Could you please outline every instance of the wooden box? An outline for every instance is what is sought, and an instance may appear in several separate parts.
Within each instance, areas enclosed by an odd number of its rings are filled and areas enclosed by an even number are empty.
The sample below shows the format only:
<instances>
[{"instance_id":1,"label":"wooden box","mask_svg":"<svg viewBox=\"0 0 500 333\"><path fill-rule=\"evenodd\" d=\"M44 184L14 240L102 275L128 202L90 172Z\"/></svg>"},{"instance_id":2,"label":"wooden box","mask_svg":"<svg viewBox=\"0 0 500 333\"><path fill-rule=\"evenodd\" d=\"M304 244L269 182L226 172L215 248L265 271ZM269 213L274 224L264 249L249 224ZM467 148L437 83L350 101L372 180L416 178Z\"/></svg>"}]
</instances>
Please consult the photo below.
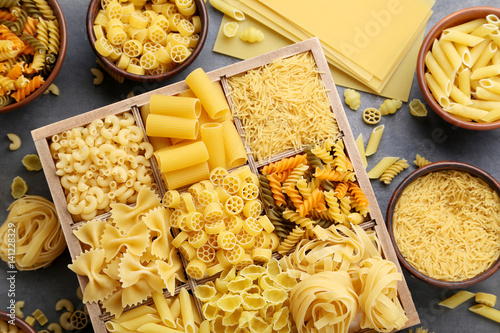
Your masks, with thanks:
<instances>
[{"instance_id":1,"label":"wooden box","mask_svg":"<svg viewBox=\"0 0 500 333\"><path fill-rule=\"evenodd\" d=\"M387 231L384 220L379 208L368 177L355 143L355 141L320 44L317 37L309 40L213 71L207 74L211 80L220 82L231 107L231 99L227 78L234 76L265 65L278 58L284 58L305 52L310 52L314 59L327 92L327 95L345 145L345 149L353 165L359 185L368 198L370 211L368 221L361 224L363 229L371 229L375 231L381 243L382 251L385 258L395 263L400 272L401 269ZM77 127L86 125L97 119L103 119L109 115L118 114L129 111L133 114L137 125L145 132L144 124L140 114L140 107L149 103L152 94L175 95L188 89L187 84L183 81L79 115L32 131L34 142L42 163L44 172L55 204L71 255L73 260L82 253L82 246L72 231L77 228L83 222L75 222L66 207L66 198L51 153L49 145L52 136ZM409 290L403 276L403 280L398 285L398 295L408 318L405 328L419 323L419 319ZM97 303L87 304L92 324L96 333L106 333L105 321L110 319L109 314L105 313ZM161 179L161 174L157 165L154 161L152 167L154 181L157 185L161 196L168 190ZM265 163L259 164L255 161L247 147L249 155L248 163L252 171L256 172ZM192 290L198 283L207 282L207 278L197 281L188 277L188 283L182 287ZM295 151L288 151L271 158L271 162L298 153ZM78 276L82 289L86 286L87 278ZM243 133L241 124L235 117L235 123L239 132ZM169 296L169 292L165 292L165 296ZM201 309L199 301L197 308Z\"/></svg>"}]
</instances>

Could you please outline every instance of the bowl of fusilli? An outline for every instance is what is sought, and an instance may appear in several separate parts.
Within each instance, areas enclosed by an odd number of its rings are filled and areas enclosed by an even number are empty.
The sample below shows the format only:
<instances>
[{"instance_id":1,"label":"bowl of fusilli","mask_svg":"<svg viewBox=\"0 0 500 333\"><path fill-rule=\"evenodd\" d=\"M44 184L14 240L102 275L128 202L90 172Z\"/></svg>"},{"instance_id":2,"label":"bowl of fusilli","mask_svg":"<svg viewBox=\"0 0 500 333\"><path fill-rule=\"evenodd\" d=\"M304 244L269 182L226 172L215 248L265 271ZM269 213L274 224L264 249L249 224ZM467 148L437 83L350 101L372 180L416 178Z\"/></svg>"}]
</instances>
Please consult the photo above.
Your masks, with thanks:
<instances>
[{"instance_id":1,"label":"bowl of fusilli","mask_svg":"<svg viewBox=\"0 0 500 333\"><path fill-rule=\"evenodd\" d=\"M25 0L20 7L17 1L4 1L0 10L0 18L2 22L0 26L0 38L3 44L0 48L0 57L2 61L0 65L0 113L12 111L29 103L42 94L52 83L60 70L66 54L67 40L66 24L61 8L56 0Z\"/></svg>"},{"instance_id":2,"label":"bowl of fusilli","mask_svg":"<svg viewBox=\"0 0 500 333\"><path fill-rule=\"evenodd\" d=\"M174 76L190 66L200 53L208 35L208 15L206 5L203 0L184 0L172 2L164 2L145 0L125 0L120 2L105 0L91 0L87 15L87 32L90 43L97 57L98 64L111 76L121 83L124 79L141 82L159 82Z\"/></svg>"},{"instance_id":3,"label":"bowl of fusilli","mask_svg":"<svg viewBox=\"0 0 500 333\"><path fill-rule=\"evenodd\" d=\"M465 288L478 283L492 276L500 267L500 183L492 176L482 169L467 163L452 161L443 161L428 164L417 169L402 181L391 197L387 212L387 227L398 258L402 264L412 275L425 282L441 288Z\"/></svg>"}]
</instances>

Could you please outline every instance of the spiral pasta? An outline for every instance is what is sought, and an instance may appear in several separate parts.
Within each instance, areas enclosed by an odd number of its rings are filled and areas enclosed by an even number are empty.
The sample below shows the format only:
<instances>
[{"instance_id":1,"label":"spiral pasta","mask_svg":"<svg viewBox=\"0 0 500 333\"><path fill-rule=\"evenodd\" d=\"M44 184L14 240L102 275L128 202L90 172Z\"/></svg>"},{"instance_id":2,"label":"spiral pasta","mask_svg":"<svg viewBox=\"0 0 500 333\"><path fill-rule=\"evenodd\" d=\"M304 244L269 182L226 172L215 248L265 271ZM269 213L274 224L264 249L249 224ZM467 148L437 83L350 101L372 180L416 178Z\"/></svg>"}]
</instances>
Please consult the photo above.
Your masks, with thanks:
<instances>
[{"instance_id":1,"label":"spiral pasta","mask_svg":"<svg viewBox=\"0 0 500 333\"><path fill-rule=\"evenodd\" d=\"M296 226L290 234L282 241L278 247L277 252L281 254L282 255L286 255L300 240L303 236L306 230L298 226Z\"/></svg>"},{"instance_id":2,"label":"spiral pasta","mask_svg":"<svg viewBox=\"0 0 500 333\"><path fill-rule=\"evenodd\" d=\"M388 185L392 182L393 178L405 169L409 167L408 163L407 163L406 159L400 159L392 165L381 175L380 180L381 181Z\"/></svg>"},{"instance_id":3,"label":"spiral pasta","mask_svg":"<svg viewBox=\"0 0 500 333\"><path fill-rule=\"evenodd\" d=\"M416 166L419 167L419 168L429 164L432 163L432 162L428 160L424 157L423 157L418 154L417 153L415 160L413 161Z\"/></svg>"},{"instance_id":4,"label":"spiral pasta","mask_svg":"<svg viewBox=\"0 0 500 333\"><path fill-rule=\"evenodd\" d=\"M32 78L24 88L19 88L16 92L12 93L12 97L18 102L24 99L36 89L41 86L44 82L43 76L39 75Z\"/></svg>"}]
</instances>

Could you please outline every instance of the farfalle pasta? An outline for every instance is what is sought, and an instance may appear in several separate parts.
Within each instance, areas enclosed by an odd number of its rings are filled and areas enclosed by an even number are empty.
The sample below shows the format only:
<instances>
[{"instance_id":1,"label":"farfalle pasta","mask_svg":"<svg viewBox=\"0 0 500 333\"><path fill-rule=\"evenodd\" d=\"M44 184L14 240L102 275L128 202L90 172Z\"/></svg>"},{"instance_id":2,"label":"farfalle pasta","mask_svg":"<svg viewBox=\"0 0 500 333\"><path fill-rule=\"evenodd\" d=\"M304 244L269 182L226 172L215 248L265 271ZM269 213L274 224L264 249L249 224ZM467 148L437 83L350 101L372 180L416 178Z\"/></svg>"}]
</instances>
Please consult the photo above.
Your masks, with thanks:
<instances>
[{"instance_id":1,"label":"farfalle pasta","mask_svg":"<svg viewBox=\"0 0 500 333\"><path fill-rule=\"evenodd\" d=\"M83 292L83 302L101 302L104 309L118 319L127 307L138 304L144 301L155 293L163 293L165 289L174 296L177 282L186 282L183 273L182 264L176 249L171 245L172 239L170 223L171 210L161 205L160 199L149 187L143 187L138 194L136 206L132 207L125 204L113 204L110 217L107 221L95 219L84 223L73 233L84 246L85 251L73 260L69 267L78 274L87 277L89 281Z\"/></svg>"}]
</instances>

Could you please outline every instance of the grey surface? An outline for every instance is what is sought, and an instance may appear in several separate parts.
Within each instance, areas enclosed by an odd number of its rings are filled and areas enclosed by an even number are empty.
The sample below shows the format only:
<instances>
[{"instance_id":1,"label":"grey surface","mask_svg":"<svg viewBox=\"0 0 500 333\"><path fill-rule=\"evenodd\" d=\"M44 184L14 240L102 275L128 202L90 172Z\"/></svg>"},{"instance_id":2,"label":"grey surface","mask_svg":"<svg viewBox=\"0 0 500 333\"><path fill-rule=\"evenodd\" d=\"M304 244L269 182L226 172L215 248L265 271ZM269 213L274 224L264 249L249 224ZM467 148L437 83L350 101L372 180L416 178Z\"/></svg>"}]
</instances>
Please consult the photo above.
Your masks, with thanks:
<instances>
[{"instance_id":1,"label":"grey surface","mask_svg":"<svg viewBox=\"0 0 500 333\"><path fill-rule=\"evenodd\" d=\"M189 68L178 76L160 84L141 84L130 82L119 84L106 75L103 85L93 86L90 68L96 67L94 55L88 43L85 24L87 1L59 0L67 21L69 35L67 56L63 66L54 83L60 87L61 96L45 95L22 109L6 114L0 114L0 222L7 218L6 210L13 200L10 194L10 183L17 174L25 179L29 187L28 194L39 195L50 198L48 187L42 172L28 172L21 163L22 156L36 151L29 132L33 129L110 104L124 98L131 91L138 94L182 80L193 69L202 66L206 72L234 63L239 60L211 52L222 16L209 6L210 26L208 39L200 56ZM395 115L383 117L382 122L387 128L377 154L368 159L371 167L383 156L400 156L412 161L418 152L432 161L455 160L471 163L487 171L496 178L500 180L500 130L484 132L475 132L451 126L432 112L426 118L420 119L411 116L406 103ZM42 309L51 321L58 321L59 314L53 307L59 298L68 298L81 307L75 294L78 284L75 274L66 267L71 259L66 251L50 267L32 272L17 272L16 277L16 300L25 300L25 313L31 313L37 308ZM500 325L468 311L468 307L473 301L454 310L439 307L437 303L457 291L435 288L417 280L404 272L423 325L435 332L500 332ZM427 31L443 17L459 9L479 5L490 5L500 7L499 1L447 0L437 0ZM367 107L378 107L385 98L363 93L361 109L355 112L345 108L355 137L362 133L366 142L373 127L365 124L361 118L361 110ZM390 197L400 181L415 168L411 166L388 187L377 181L371 182L384 215ZM474 292L478 291L495 293L500 296L500 273L497 273L488 280L466 290ZM0 261L0 310L5 310L8 303L7 265ZM18 133L22 140L22 148L13 152L8 149L9 141L5 134L10 132ZM418 85L415 78L410 98L422 98ZM343 93L344 87L338 87L339 94ZM83 332L93 332L89 327Z\"/></svg>"}]
</instances>

